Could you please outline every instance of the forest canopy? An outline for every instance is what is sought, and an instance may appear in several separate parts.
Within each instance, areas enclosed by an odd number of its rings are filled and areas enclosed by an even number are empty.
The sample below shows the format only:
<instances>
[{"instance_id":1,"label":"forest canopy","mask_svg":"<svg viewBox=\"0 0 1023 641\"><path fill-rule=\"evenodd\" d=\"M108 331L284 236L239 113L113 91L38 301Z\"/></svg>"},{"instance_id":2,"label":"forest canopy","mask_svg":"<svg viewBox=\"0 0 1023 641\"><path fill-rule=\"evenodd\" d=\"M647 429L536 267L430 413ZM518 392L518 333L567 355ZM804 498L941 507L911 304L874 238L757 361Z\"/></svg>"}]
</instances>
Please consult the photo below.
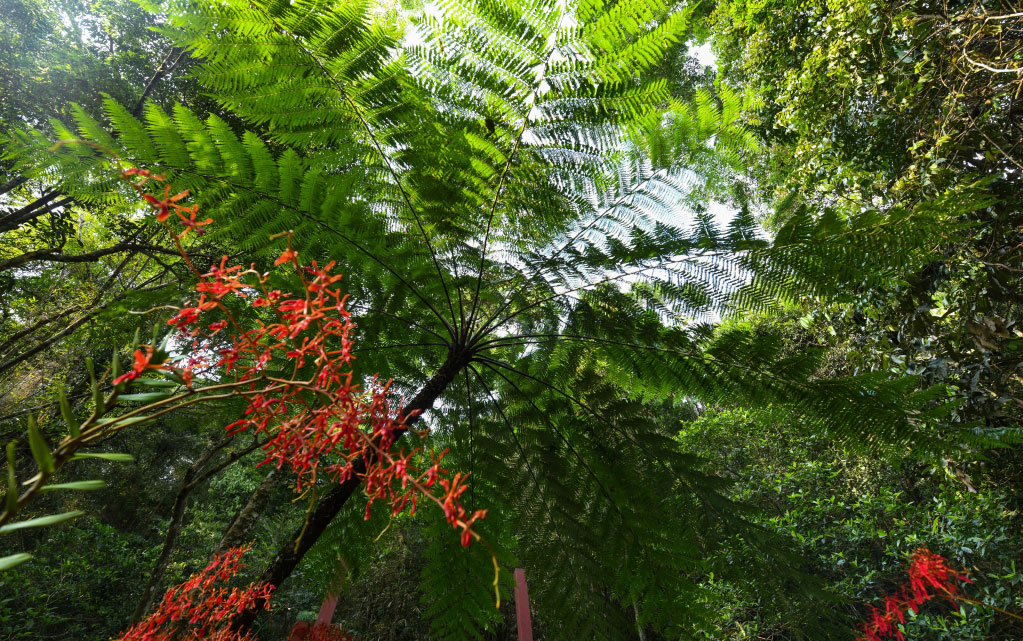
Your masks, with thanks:
<instances>
[{"instance_id":1,"label":"forest canopy","mask_svg":"<svg viewBox=\"0 0 1023 641\"><path fill-rule=\"evenodd\" d=\"M1023 107L1023 12L1009 2L558 0L219 0L3 0L0 13L0 438L6 457L0 492L0 639L634 640L853 639L986 640L1023 638L1023 326Z\"/></svg>"}]
</instances>

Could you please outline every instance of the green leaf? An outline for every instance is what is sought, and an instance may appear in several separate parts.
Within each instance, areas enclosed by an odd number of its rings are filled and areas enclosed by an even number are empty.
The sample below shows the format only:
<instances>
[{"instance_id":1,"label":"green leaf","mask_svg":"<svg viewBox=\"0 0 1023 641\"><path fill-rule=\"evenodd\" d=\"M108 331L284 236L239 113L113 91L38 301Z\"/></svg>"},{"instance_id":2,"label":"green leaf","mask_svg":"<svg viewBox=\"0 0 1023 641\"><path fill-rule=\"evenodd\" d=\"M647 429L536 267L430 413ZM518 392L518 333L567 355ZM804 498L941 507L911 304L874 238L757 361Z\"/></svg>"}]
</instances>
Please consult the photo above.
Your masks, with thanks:
<instances>
[{"instance_id":1,"label":"green leaf","mask_svg":"<svg viewBox=\"0 0 1023 641\"><path fill-rule=\"evenodd\" d=\"M174 370L165 370L160 372L162 376L163 376L170 381L172 381L180 385L184 385L185 383L184 379Z\"/></svg>"},{"instance_id":2,"label":"green leaf","mask_svg":"<svg viewBox=\"0 0 1023 641\"><path fill-rule=\"evenodd\" d=\"M132 455L123 453L80 453L73 456L70 460L95 459L100 459L118 462L133 462L134 458Z\"/></svg>"},{"instance_id":3,"label":"green leaf","mask_svg":"<svg viewBox=\"0 0 1023 641\"><path fill-rule=\"evenodd\" d=\"M0 558L0 572L8 570L13 568L31 559L33 555L26 553L20 553Z\"/></svg>"},{"instance_id":4,"label":"green leaf","mask_svg":"<svg viewBox=\"0 0 1023 641\"><path fill-rule=\"evenodd\" d=\"M107 486L106 482L102 480L86 480L80 481L48 485L41 488L41 491L66 490L91 491L103 489Z\"/></svg>"},{"instance_id":5,"label":"green leaf","mask_svg":"<svg viewBox=\"0 0 1023 641\"><path fill-rule=\"evenodd\" d=\"M33 414L30 413L28 417L28 429L30 449L41 471L46 474L51 474L55 471L55 466L53 458L48 446L42 436L39 430Z\"/></svg>"},{"instance_id":6,"label":"green leaf","mask_svg":"<svg viewBox=\"0 0 1023 641\"><path fill-rule=\"evenodd\" d=\"M0 534L27 528L38 527L42 527L61 523L85 514L85 512L80 510L76 510L70 512L31 519L14 523L0 527Z\"/></svg>"},{"instance_id":7,"label":"green leaf","mask_svg":"<svg viewBox=\"0 0 1023 641\"><path fill-rule=\"evenodd\" d=\"M146 416L137 416L125 419L122 417L110 417L97 420L97 424L103 425L118 424L118 429L151 421L153 418Z\"/></svg>"},{"instance_id":8,"label":"green leaf","mask_svg":"<svg viewBox=\"0 0 1023 641\"><path fill-rule=\"evenodd\" d=\"M63 387L59 388L59 396L61 413L69 429L72 438L78 438L81 434L80 425L74 416L73 412Z\"/></svg>"},{"instance_id":9,"label":"green leaf","mask_svg":"<svg viewBox=\"0 0 1023 641\"><path fill-rule=\"evenodd\" d=\"M144 378L139 378L134 381L135 384L143 385L151 387L162 388L175 388L180 386L181 384L175 381L162 379ZM126 398L124 395L119 398Z\"/></svg>"},{"instance_id":10,"label":"green leaf","mask_svg":"<svg viewBox=\"0 0 1023 641\"><path fill-rule=\"evenodd\" d=\"M165 392L151 392L147 393L124 394L118 397L121 401L134 401L147 403L149 402L167 399L173 396L173 394Z\"/></svg>"},{"instance_id":11,"label":"green leaf","mask_svg":"<svg viewBox=\"0 0 1023 641\"><path fill-rule=\"evenodd\" d=\"M105 407L97 379L96 379L94 367L92 359L87 357L86 360L86 364L90 378L93 401L95 406L95 413L97 417L101 416L105 411Z\"/></svg>"},{"instance_id":12,"label":"green leaf","mask_svg":"<svg viewBox=\"0 0 1023 641\"><path fill-rule=\"evenodd\" d=\"M120 376L121 372L121 365L118 353L115 349L112 354L111 367L111 381L115 380Z\"/></svg>"}]
</instances>

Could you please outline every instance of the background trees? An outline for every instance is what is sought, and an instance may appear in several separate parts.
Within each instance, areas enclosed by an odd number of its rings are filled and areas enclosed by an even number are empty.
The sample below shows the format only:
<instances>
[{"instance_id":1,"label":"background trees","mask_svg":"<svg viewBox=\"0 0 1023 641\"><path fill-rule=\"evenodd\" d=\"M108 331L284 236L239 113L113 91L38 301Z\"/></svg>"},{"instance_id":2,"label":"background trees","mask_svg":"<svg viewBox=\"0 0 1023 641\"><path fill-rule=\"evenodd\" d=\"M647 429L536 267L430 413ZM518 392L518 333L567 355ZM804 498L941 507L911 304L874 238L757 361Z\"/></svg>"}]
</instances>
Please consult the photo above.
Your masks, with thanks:
<instances>
[{"instance_id":1,"label":"background trees","mask_svg":"<svg viewBox=\"0 0 1023 641\"><path fill-rule=\"evenodd\" d=\"M186 250L203 266L223 254L265 270L282 249L270 236L291 229L303 257L338 261L359 327L357 373L392 377L411 403L427 410L434 445L474 479L469 504L492 509L482 529L504 564L526 566L544 638L627 638L639 636L850 634L858 605L836 611L822 590L862 603L917 539L993 575L989 597L1005 607L1019 542L994 524L1016 500L1009 490L961 495L961 488L1005 484L1019 472L1011 449L990 481L973 454L1014 437L1018 252L1013 151L1000 129L1014 117L1013 74L986 77L948 52L970 46L971 59L1013 65L1012 53L995 61L987 22L967 8L930 18L855 4L822 8L719 3L713 12L667 3L456 3L407 16L364 3L220 4L209 8L171 1L150 14L116 6L72 26L102 25L115 56L95 47L99 27L66 33L57 9L25 8L39 20L18 22L16 84L28 87L27 51L116 69L109 95L23 103L3 123L10 134L5 181L3 374L8 438L20 438L25 409L38 407L53 435L57 384L84 391L82 368L65 366L91 354L100 363L128 345L140 310L186 301L190 278L153 221L139 215L102 154L78 144L51 150L54 138L85 138L135 164L166 173L216 221L209 234L190 237ZM259 625L270 639L318 601L340 554L358 578L343 616L369 638L423 638L422 625L383 625L420 617L383 609L366 595L418 580L431 638L467 638L480 630L509 631L492 602L485 550L461 551L430 513L392 525L382 551L371 543L387 523L326 483L314 503L288 504L287 484L240 462L181 496L205 452L218 462L239 442L217 447L235 404L175 417L115 443L137 456L129 484L76 501L101 519L82 536L150 550L122 573L150 575L172 522L182 530L159 586L178 582L203 563L243 506L255 515L238 535L258 542L251 567L276 581L285 611ZM144 583L125 581L123 596L82 633L111 634L124 627ZM686 42L710 36L720 60L717 83L686 64ZM54 577L34 564L1 579L38 595ZM919 391L936 382L953 382L965 403L949 418L935 410L945 393ZM50 603L36 622L55 635L75 611ZM157 19L164 29L128 49L127 35ZM985 635L1010 624L989 618L955 633ZM940 86L964 82L970 99L944 100ZM934 498L956 508L935 522L928 506ZM937 469L950 476L945 486L920 480ZM969 540L990 538L991 561ZM30 596L6 605L13 620ZM40 534L18 545L48 549ZM40 634L26 623L13 634Z\"/></svg>"}]
</instances>

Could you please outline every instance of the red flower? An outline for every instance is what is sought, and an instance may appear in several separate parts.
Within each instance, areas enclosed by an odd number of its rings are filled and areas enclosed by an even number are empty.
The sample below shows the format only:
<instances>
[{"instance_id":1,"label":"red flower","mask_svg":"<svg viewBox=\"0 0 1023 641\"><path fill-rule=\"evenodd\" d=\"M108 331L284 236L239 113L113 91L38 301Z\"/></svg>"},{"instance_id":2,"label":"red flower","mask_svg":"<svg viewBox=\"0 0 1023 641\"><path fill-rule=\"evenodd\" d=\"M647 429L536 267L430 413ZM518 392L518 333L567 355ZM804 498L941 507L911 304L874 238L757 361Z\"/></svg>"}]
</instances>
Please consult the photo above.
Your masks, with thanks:
<instances>
[{"instance_id":1,"label":"red flower","mask_svg":"<svg viewBox=\"0 0 1023 641\"><path fill-rule=\"evenodd\" d=\"M170 195L171 185L165 185L164 196L162 200L150 194L146 193L142 194L145 201L157 211L157 220L163 222L168 218L172 208L181 216L181 211L191 211L194 221L194 213L198 210L197 206L189 209L175 203L188 196L189 192L188 189L172 196ZM146 177L158 180L163 181L163 176L154 176L150 174L145 174L143 183ZM142 182L137 185L141 186Z\"/></svg>"},{"instance_id":2,"label":"red flower","mask_svg":"<svg viewBox=\"0 0 1023 641\"><path fill-rule=\"evenodd\" d=\"M154 355L154 350L152 346L146 346L146 352L144 353L140 350L134 351L134 363L131 370L120 376L115 379L112 384L116 386L126 381L130 381L136 379L147 369L160 370L164 370L168 369L166 365L150 363Z\"/></svg>"},{"instance_id":3,"label":"red flower","mask_svg":"<svg viewBox=\"0 0 1023 641\"><path fill-rule=\"evenodd\" d=\"M247 548L234 548L218 556L201 572L194 575L185 582L168 590L155 612L123 634L117 641L168 641L180 639L191 641L248 641L252 636L232 630L229 625L232 615L251 607L268 607L273 586L269 584L251 584L245 588L228 588L217 585L232 578L242 567L240 560Z\"/></svg>"},{"instance_id":4,"label":"red flower","mask_svg":"<svg viewBox=\"0 0 1023 641\"><path fill-rule=\"evenodd\" d=\"M167 321L167 324L172 325L183 331L186 326L194 323L198 320L199 312L198 308L187 307L180 310L176 316Z\"/></svg>"},{"instance_id":5,"label":"red flower","mask_svg":"<svg viewBox=\"0 0 1023 641\"><path fill-rule=\"evenodd\" d=\"M208 218L203 221L197 221L196 216L198 209L197 205L189 209L172 205L177 209L177 213L181 224L186 228L178 235L178 239L184 237L190 229L196 229L197 234L201 235L205 232L201 227L211 224L214 219ZM186 194L188 192L182 192L179 196ZM188 212L187 218L183 212Z\"/></svg>"},{"instance_id":6,"label":"red flower","mask_svg":"<svg viewBox=\"0 0 1023 641\"><path fill-rule=\"evenodd\" d=\"M921 605L935 596L953 599L959 591L956 581L973 582L964 575L950 568L944 558L924 548L918 548L913 554L909 571L910 581L895 594L884 596L885 607L883 612L870 605L870 618L859 626L863 635L859 639L867 641L881 641L884 637L893 636L901 641L904 637L896 622L905 623L904 611L911 608L915 614Z\"/></svg>"},{"instance_id":7,"label":"red flower","mask_svg":"<svg viewBox=\"0 0 1023 641\"><path fill-rule=\"evenodd\" d=\"M291 262L296 259L298 254L289 247L282 254L274 263L275 266L277 266L287 262Z\"/></svg>"}]
</instances>

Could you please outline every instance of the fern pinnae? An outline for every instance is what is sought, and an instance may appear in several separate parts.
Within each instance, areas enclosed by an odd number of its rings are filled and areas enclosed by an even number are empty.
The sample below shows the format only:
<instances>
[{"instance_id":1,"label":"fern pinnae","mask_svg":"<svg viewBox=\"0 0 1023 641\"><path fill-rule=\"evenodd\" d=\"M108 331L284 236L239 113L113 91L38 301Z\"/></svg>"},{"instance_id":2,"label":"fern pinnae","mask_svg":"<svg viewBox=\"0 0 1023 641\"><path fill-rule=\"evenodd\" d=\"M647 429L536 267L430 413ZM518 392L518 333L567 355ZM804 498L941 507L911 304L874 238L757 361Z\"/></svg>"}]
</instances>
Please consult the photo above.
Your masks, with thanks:
<instances>
[{"instance_id":1,"label":"fern pinnae","mask_svg":"<svg viewBox=\"0 0 1023 641\"><path fill-rule=\"evenodd\" d=\"M558 436L575 458L597 485L606 498L613 507L624 525L628 528L635 538L637 537L621 508L607 489L603 482L564 434L554 426L552 422L545 417L545 421L549 428ZM536 410L539 415L544 416L543 413L523 391L491 363L497 362L490 359L480 359L481 363L490 369L507 383Z\"/></svg>"},{"instance_id":2,"label":"fern pinnae","mask_svg":"<svg viewBox=\"0 0 1023 641\"><path fill-rule=\"evenodd\" d=\"M522 121L503 166L489 211L482 246L475 293L473 297L473 304L469 316L469 326L466 330L466 335L472 331L483 278L484 268L493 220L500 200L501 193L510 170L512 163L521 143L529 122L528 112L522 117ZM557 47L552 47L544 60L536 82L525 102L525 106L531 106L542 84L551 60L557 51ZM560 24L560 10L554 13Z\"/></svg>"},{"instance_id":3,"label":"fern pinnae","mask_svg":"<svg viewBox=\"0 0 1023 641\"><path fill-rule=\"evenodd\" d=\"M469 364L469 368L479 381L505 425L507 432L511 437L526 468L532 484L536 490L548 522L554 532L555 536L561 543L564 550L570 549L569 541L561 532L560 526L551 509L551 504L544 491L543 487L540 483L527 454L512 424L493 391L487 384L483 377L473 364ZM592 590L592 584L588 586L584 585L575 567L572 554L565 555L569 569L568 573L579 590L587 591Z\"/></svg>"},{"instance_id":4,"label":"fern pinnae","mask_svg":"<svg viewBox=\"0 0 1023 641\"><path fill-rule=\"evenodd\" d=\"M444 292L451 316L451 320L441 314L431 305L428 305L456 341L458 335L454 325L457 321L451 297L443 270L440 265L434 244L401 178L395 169L389 156L384 150L373 128L364 115L363 111L343 84L316 53L308 48L303 42L303 33L289 24L284 24L270 11L262 5L250 3L252 10L263 16L266 20L278 33L283 34L297 51L310 60L316 71L323 76L347 105L358 122L385 169L392 179L406 208L413 218L417 227L425 242ZM312 16L319 16L320 4L310 3L307 13L299 19L298 27L305 23L313 24Z\"/></svg>"}]
</instances>

